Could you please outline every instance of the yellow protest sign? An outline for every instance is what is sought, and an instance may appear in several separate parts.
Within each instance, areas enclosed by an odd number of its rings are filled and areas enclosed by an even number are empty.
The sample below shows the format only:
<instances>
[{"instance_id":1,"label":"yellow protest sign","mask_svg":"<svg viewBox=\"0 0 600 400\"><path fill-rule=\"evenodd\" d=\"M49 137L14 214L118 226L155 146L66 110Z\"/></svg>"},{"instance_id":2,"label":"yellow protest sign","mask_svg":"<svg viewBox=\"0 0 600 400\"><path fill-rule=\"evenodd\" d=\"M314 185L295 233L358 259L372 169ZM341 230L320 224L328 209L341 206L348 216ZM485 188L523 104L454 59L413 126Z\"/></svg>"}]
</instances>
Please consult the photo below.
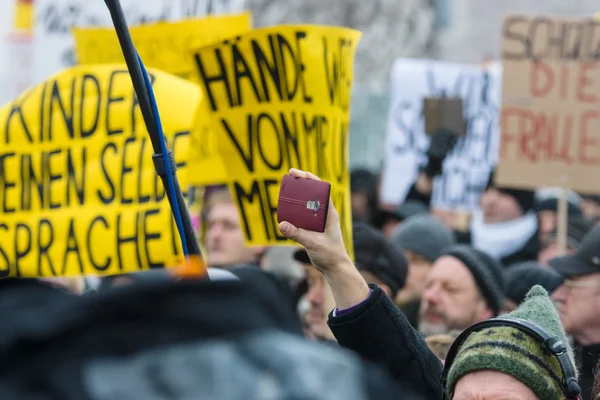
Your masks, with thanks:
<instances>
[{"instance_id":1,"label":"yellow protest sign","mask_svg":"<svg viewBox=\"0 0 600 400\"><path fill-rule=\"evenodd\" d=\"M77 66L62 71L0 109L0 207L2 214L0 225L0 276L40 277L47 276L105 275L131 272L174 264L181 255L179 239L162 183L155 173L151 158L153 152L127 69L123 65ZM180 168L178 173L184 189L185 162L190 133L201 96L200 88L196 85L166 73L149 69L168 144Z\"/></svg>"},{"instance_id":2,"label":"yellow protest sign","mask_svg":"<svg viewBox=\"0 0 600 400\"><path fill-rule=\"evenodd\" d=\"M276 214L279 187L282 176L291 167L311 171L332 184L332 199L342 218L342 230L348 251L353 255L349 178L348 151L350 99L353 76L354 53L361 34L357 31L344 28L305 25L301 26L276 26L252 31L244 35L196 50L194 56L198 77L210 111L213 130L216 136L219 152L228 174L230 190L237 202L247 243L253 245L288 244L278 229ZM189 168L191 176L202 173Z\"/></svg>"},{"instance_id":3,"label":"yellow protest sign","mask_svg":"<svg viewBox=\"0 0 600 400\"><path fill-rule=\"evenodd\" d=\"M211 117L207 107L205 99L203 98L199 108L193 134L191 135L188 156L189 170L195 172L190 178L190 183L200 186L205 186L221 184L226 184L228 181L227 171L218 150L217 139L211 125Z\"/></svg>"},{"instance_id":4,"label":"yellow protest sign","mask_svg":"<svg viewBox=\"0 0 600 400\"><path fill-rule=\"evenodd\" d=\"M231 36L242 34L252 29L251 15L247 13L233 15L213 16L200 19L190 19L177 22L162 22L134 27L130 31L133 42L145 65L173 74L188 80L195 76L190 51L193 49L207 45ZM75 28L73 31L78 62L82 65L117 63L125 63L116 33L112 28L95 28Z\"/></svg>"}]
</instances>

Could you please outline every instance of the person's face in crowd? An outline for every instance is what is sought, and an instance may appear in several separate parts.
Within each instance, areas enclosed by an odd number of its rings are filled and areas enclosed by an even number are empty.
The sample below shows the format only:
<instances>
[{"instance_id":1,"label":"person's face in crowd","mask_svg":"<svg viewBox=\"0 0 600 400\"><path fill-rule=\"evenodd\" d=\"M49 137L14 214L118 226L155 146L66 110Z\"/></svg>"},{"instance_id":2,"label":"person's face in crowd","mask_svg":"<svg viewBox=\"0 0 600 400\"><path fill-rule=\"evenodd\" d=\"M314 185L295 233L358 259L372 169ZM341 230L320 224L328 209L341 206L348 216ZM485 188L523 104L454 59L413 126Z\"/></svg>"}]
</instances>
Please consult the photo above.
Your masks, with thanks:
<instances>
[{"instance_id":1,"label":"person's face in crowd","mask_svg":"<svg viewBox=\"0 0 600 400\"><path fill-rule=\"evenodd\" d=\"M404 254L407 259L409 267L405 286L401 289L396 297L396 304L404 304L421 299L425 288L426 281L431 269L432 263L422 256L411 251L406 250Z\"/></svg>"},{"instance_id":2,"label":"person's face in crowd","mask_svg":"<svg viewBox=\"0 0 600 400\"><path fill-rule=\"evenodd\" d=\"M385 237L389 239L392 235L393 232L397 229L401 222L399 219L393 218L388 218L382 225L380 229L382 233Z\"/></svg>"},{"instance_id":3,"label":"person's face in crowd","mask_svg":"<svg viewBox=\"0 0 600 400\"><path fill-rule=\"evenodd\" d=\"M135 279L129 276L125 275L120 275L122 276L117 276L112 279L111 284L111 288L127 286L132 285L136 283Z\"/></svg>"},{"instance_id":4,"label":"person's face in crowd","mask_svg":"<svg viewBox=\"0 0 600 400\"><path fill-rule=\"evenodd\" d=\"M361 220L367 220L370 214L368 197L367 194L362 191L356 191L351 193L351 197L352 215L357 218Z\"/></svg>"},{"instance_id":5,"label":"person's face in crowd","mask_svg":"<svg viewBox=\"0 0 600 400\"><path fill-rule=\"evenodd\" d=\"M309 303L309 308L304 317L306 323L311 334L318 338L324 338L327 330L327 314L325 310L325 281L323 276L313 265L306 265L305 268L308 286L306 297Z\"/></svg>"},{"instance_id":6,"label":"person's face in crowd","mask_svg":"<svg viewBox=\"0 0 600 400\"><path fill-rule=\"evenodd\" d=\"M207 218L207 230L206 235L208 263L211 266L230 266L254 262L256 262L259 258L262 248L250 248L245 245L243 233L240 226L239 214L234 204L230 202L222 202L214 205L209 212Z\"/></svg>"},{"instance_id":7,"label":"person's face in crowd","mask_svg":"<svg viewBox=\"0 0 600 400\"><path fill-rule=\"evenodd\" d=\"M595 200L587 198L583 198L581 204L582 208L582 212L584 216L591 219L595 221L600 221L600 205Z\"/></svg>"},{"instance_id":8,"label":"person's face in crowd","mask_svg":"<svg viewBox=\"0 0 600 400\"><path fill-rule=\"evenodd\" d=\"M550 234L555 229L557 222L557 213L553 211L544 210L546 211L541 211L537 213L538 220L539 232L540 237L544 237L546 235Z\"/></svg>"},{"instance_id":9,"label":"person's face in crowd","mask_svg":"<svg viewBox=\"0 0 600 400\"><path fill-rule=\"evenodd\" d=\"M483 214L484 222L489 223L497 223L504 222L520 218L523 214L519 204L515 198L500 191L494 188L489 188L480 196L480 203Z\"/></svg>"},{"instance_id":10,"label":"person's face in crowd","mask_svg":"<svg viewBox=\"0 0 600 400\"><path fill-rule=\"evenodd\" d=\"M600 273L566 279L562 285L551 295L557 306L563 326L568 334L573 335L579 344L584 345L592 344L600 342Z\"/></svg>"},{"instance_id":11,"label":"person's face in crowd","mask_svg":"<svg viewBox=\"0 0 600 400\"><path fill-rule=\"evenodd\" d=\"M549 266L549 260L560 256L558 244L556 241L551 241L541 249L538 254L538 262L542 265ZM567 245L566 251L566 255L570 255L575 253L575 249Z\"/></svg>"},{"instance_id":12,"label":"person's face in crowd","mask_svg":"<svg viewBox=\"0 0 600 400\"><path fill-rule=\"evenodd\" d=\"M368 271L362 270L358 271L367 283L373 283L377 284L377 286L381 288L387 296L393 299L393 297L397 294L392 292L389 286L388 286L380 279L373 274Z\"/></svg>"},{"instance_id":13,"label":"person's face in crowd","mask_svg":"<svg viewBox=\"0 0 600 400\"><path fill-rule=\"evenodd\" d=\"M455 387L453 400L540 400L531 389L521 382L509 375L497 371L489 370L484 370L470 373L459 379Z\"/></svg>"},{"instance_id":14,"label":"person's face in crowd","mask_svg":"<svg viewBox=\"0 0 600 400\"><path fill-rule=\"evenodd\" d=\"M425 336L446 333L453 329L462 330L478 322L491 318L493 314L481 294L472 275L466 266L456 258L448 256L442 256L435 262L427 279L425 290L420 306L419 330Z\"/></svg>"}]
</instances>

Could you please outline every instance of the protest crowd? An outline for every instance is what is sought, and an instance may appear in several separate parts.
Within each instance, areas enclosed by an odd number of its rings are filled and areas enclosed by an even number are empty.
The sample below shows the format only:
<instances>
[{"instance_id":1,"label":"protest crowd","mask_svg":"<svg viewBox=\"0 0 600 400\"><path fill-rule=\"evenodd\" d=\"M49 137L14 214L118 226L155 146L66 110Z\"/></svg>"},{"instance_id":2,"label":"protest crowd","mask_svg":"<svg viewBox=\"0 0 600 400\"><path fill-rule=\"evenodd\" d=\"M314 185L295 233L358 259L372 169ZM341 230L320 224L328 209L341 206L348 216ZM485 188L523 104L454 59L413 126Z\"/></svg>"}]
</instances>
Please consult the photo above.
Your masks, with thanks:
<instances>
[{"instance_id":1,"label":"protest crowd","mask_svg":"<svg viewBox=\"0 0 600 400\"><path fill-rule=\"evenodd\" d=\"M128 30L137 55L131 62L114 12L116 0L107 0L102 9L116 26L77 26L69 33L76 62L45 77L0 108L0 315L0 399L117 399L506 400L600 400L600 54L596 19L508 15L502 22L501 58L475 65L398 58L391 69L388 125L380 170L350 166L349 140L355 53L362 34L354 29L321 25L283 25L255 28L248 12L129 25Z\"/></svg>"}]
</instances>

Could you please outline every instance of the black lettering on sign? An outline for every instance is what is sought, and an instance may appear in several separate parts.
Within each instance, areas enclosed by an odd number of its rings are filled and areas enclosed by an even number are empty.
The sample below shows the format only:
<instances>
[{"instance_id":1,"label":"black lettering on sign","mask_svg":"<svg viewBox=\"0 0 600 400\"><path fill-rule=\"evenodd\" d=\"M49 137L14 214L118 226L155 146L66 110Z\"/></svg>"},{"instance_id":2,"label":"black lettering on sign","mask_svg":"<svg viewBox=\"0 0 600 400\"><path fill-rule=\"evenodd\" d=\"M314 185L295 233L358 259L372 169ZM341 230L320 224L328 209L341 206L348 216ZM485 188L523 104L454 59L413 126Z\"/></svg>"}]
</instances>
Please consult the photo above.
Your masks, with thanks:
<instances>
[{"instance_id":1,"label":"black lettering on sign","mask_svg":"<svg viewBox=\"0 0 600 400\"><path fill-rule=\"evenodd\" d=\"M87 231L86 239L86 243L88 250L89 256L88 258L90 262L94 269L100 272L106 271L109 267L111 263L112 259L110 256L106 256L103 262L97 260L99 259L95 256L97 249L103 248L104 246L98 246L99 241L95 241L93 235L97 224L102 224L105 230L110 229L109 225L105 217L100 215L94 218L91 223Z\"/></svg>"},{"instance_id":2,"label":"black lettering on sign","mask_svg":"<svg viewBox=\"0 0 600 400\"><path fill-rule=\"evenodd\" d=\"M20 177L21 185L21 199L20 203L23 211L28 211L32 210L34 193L36 193L40 207L43 207L44 191L44 184L41 170L37 175L33 164L32 155L30 154L21 154L21 166L20 171L21 173Z\"/></svg>"},{"instance_id":3,"label":"black lettering on sign","mask_svg":"<svg viewBox=\"0 0 600 400\"><path fill-rule=\"evenodd\" d=\"M11 103L11 107L4 126L4 143L8 145L11 141L12 137L11 133L18 129L21 130L23 135L25 136L29 143L33 143L33 138L31 134L31 131L25 118L24 112L22 108L25 103L31 95L32 91L28 91L23 97ZM16 127L13 123L16 118Z\"/></svg>"},{"instance_id":4,"label":"black lettering on sign","mask_svg":"<svg viewBox=\"0 0 600 400\"><path fill-rule=\"evenodd\" d=\"M160 240L161 236L161 230L150 231L148 224L149 220L154 216L160 215L160 209L152 209L144 212L142 225L143 227L143 239L144 237L143 245L145 252L146 259L147 265L151 268L160 268L164 267L164 262L157 262L153 260L150 254L150 248L156 249L161 247L150 243L154 241ZM161 226L158 223L157 226Z\"/></svg>"},{"instance_id":5,"label":"black lettering on sign","mask_svg":"<svg viewBox=\"0 0 600 400\"><path fill-rule=\"evenodd\" d=\"M116 118L114 112L115 108L123 107L123 102L128 101L127 105L131 110L131 121L132 133L137 129L136 118L139 113L139 104L132 88L126 93L117 93L117 88L123 82L127 82L129 87L129 75L126 69L113 70L109 77L107 95L103 96L100 85L100 79L96 76L89 73L73 77L67 82L56 79L44 82L39 88L30 90L22 97L11 103L11 107L4 125L3 139L7 145L16 139L25 138L27 142L34 143L31 122L27 120L23 107L33 94L39 95L39 124L39 131L36 138L38 142L46 142L58 139L56 133L65 131L70 139L92 137L98 130L101 114L103 114L108 136L122 134L126 128L123 123L115 127L116 122L124 118ZM153 84L157 77L150 73L150 79Z\"/></svg>"},{"instance_id":6,"label":"black lettering on sign","mask_svg":"<svg viewBox=\"0 0 600 400\"><path fill-rule=\"evenodd\" d=\"M61 207L61 203L53 203L52 196L53 192L52 187L55 186L53 182L57 182L61 180L63 176L61 168L55 169L56 161L53 161L58 158L57 156L61 154L61 149L57 150L53 150L42 154L43 165L44 165L42 170L46 171L45 178L45 190L45 197L48 202L48 207L51 209L57 209Z\"/></svg>"},{"instance_id":7,"label":"black lettering on sign","mask_svg":"<svg viewBox=\"0 0 600 400\"><path fill-rule=\"evenodd\" d=\"M543 17L536 17L532 18L521 16L515 16L505 19L503 26L503 32L504 46L510 46L511 50L503 49L503 59L513 61L533 60L531 61L555 60L596 61L600 60L600 23L591 19L583 19L575 21L563 21L550 19Z\"/></svg>"},{"instance_id":8,"label":"black lettering on sign","mask_svg":"<svg viewBox=\"0 0 600 400\"><path fill-rule=\"evenodd\" d=\"M124 267L123 256L123 247L126 245L130 245L134 250L137 261L136 269L142 269L143 266L141 252L141 247L139 246L138 239L140 231L140 214L136 212L134 221L123 221L123 217L120 213L117 217L116 226L116 239L117 259L119 271L123 271ZM133 234L125 234L123 231L125 226L131 228L133 225ZM134 265L127 265L127 268L131 270Z\"/></svg>"},{"instance_id":9,"label":"black lettering on sign","mask_svg":"<svg viewBox=\"0 0 600 400\"><path fill-rule=\"evenodd\" d=\"M311 171L320 177L327 177L327 159L323 151L323 147L325 140L324 128L327 124L327 118L322 115L310 115L302 114L302 136L304 139L304 144L305 154L304 154L306 165L305 169Z\"/></svg>"},{"instance_id":10,"label":"black lettering on sign","mask_svg":"<svg viewBox=\"0 0 600 400\"><path fill-rule=\"evenodd\" d=\"M214 88L218 84L227 100L227 107L232 108L242 106L244 102L245 96L251 95L254 101L260 103L272 101L272 90L276 93L280 101L291 101L298 96L302 96L303 101L310 103L313 99L306 91L305 75L306 67L303 61L301 41L306 38L306 32L298 30L295 34L295 46L284 36L280 34L271 34L266 38L267 46L254 39L249 39L249 43L239 43L248 39L233 38L224 41L222 46L194 54L194 58L204 90L207 95L212 111L218 111L222 105L216 105L218 96ZM208 64L213 64L216 68L208 68ZM287 69L289 65L293 66L292 70Z\"/></svg>"},{"instance_id":11,"label":"black lettering on sign","mask_svg":"<svg viewBox=\"0 0 600 400\"><path fill-rule=\"evenodd\" d=\"M262 112L258 114L247 114L246 119L246 130L241 132L235 132L227 119L221 119L221 124L249 172L255 172L258 163L272 171L279 171L293 165L299 168L303 168L303 160L300 153L300 143L298 139L299 117L298 112L292 112L288 115L282 112L275 116ZM274 144L278 147L275 151L270 147Z\"/></svg>"},{"instance_id":12,"label":"black lettering on sign","mask_svg":"<svg viewBox=\"0 0 600 400\"><path fill-rule=\"evenodd\" d=\"M276 215L277 207L277 199L279 188L279 182L276 180L266 179L264 180L255 180L249 183L244 183L235 181L233 184L234 192L234 196L237 200L242 219L246 237L251 241L257 231L269 241L285 241L287 239L279 233ZM252 211L259 212L261 223L254 220L250 220L250 215Z\"/></svg>"},{"instance_id":13,"label":"black lettering on sign","mask_svg":"<svg viewBox=\"0 0 600 400\"><path fill-rule=\"evenodd\" d=\"M30 227L26 224L18 222L20 223L16 223L14 233L14 265L16 273L15 276L17 277L21 277L21 261L28 255L31 250L32 244L32 231Z\"/></svg>"},{"instance_id":14,"label":"black lettering on sign","mask_svg":"<svg viewBox=\"0 0 600 400\"><path fill-rule=\"evenodd\" d=\"M123 145L121 162L120 181L120 185L119 185L121 193L120 200L121 204L133 204L133 198L128 198L125 193L126 193L126 188L130 186L125 184L125 180L127 175L133 172L134 168L127 160L128 148L136 145L136 138L131 137L126 139Z\"/></svg>"},{"instance_id":15,"label":"black lettering on sign","mask_svg":"<svg viewBox=\"0 0 600 400\"><path fill-rule=\"evenodd\" d=\"M0 154L0 187L2 199L2 210L4 214L8 214L13 213L16 211L15 207L8 204L8 199L13 196L11 193L16 191L16 181L11 181L7 175L9 171L14 171L14 169L8 166L10 159L15 157L16 154L13 152L8 153Z\"/></svg>"},{"instance_id":16,"label":"black lettering on sign","mask_svg":"<svg viewBox=\"0 0 600 400\"><path fill-rule=\"evenodd\" d=\"M348 163L348 159L347 154L348 150L347 146L348 140L348 129L347 122L338 118L334 118L330 120L329 127L330 131L329 135L330 141L329 153L326 159L331 160L332 172L331 180L332 179L340 185L344 182L346 175Z\"/></svg>"},{"instance_id":17,"label":"black lettering on sign","mask_svg":"<svg viewBox=\"0 0 600 400\"><path fill-rule=\"evenodd\" d=\"M164 188L159 176L153 173L151 179L147 179L148 165L144 166L144 162L150 159L153 150L146 137L139 138L127 137L122 144L118 146L111 142L106 143L100 154L100 167L102 179L98 182L94 182L96 195L103 204L110 204L115 201L124 204L143 204L151 202L160 202L165 196ZM168 148L175 146L180 150L176 154L185 159L185 138L189 136L189 131L183 131L167 139ZM176 164L181 168L185 167L185 161L180 161Z\"/></svg>"},{"instance_id":18,"label":"black lettering on sign","mask_svg":"<svg viewBox=\"0 0 600 400\"><path fill-rule=\"evenodd\" d=\"M109 204L113 202L115 198L116 194L116 189L113 180L109 174L107 166L111 164L109 156L109 152L116 156L118 151L116 146L114 143L110 142L105 144L105 145L101 152L100 161L100 165L102 173L107 185L109 190L108 194L107 194L99 189L96 192L99 199L105 204Z\"/></svg>"},{"instance_id":19,"label":"black lettering on sign","mask_svg":"<svg viewBox=\"0 0 600 400\"><path fill-rule=\"evenodd\" d=\"M80 247L76 233L75 226L75 220L71 218L69 225L67 236L65 241L66 245L62 264L61 275L65 275L67 272L67 267L70 260L71 253L76 257L76 260L79 266L79 273L82 274L84 273L84 269L81 254Z\"/></svg>"},{"instance_id":20,"label":"black lettering on sign","mask_svg":"<svg viewBox=\"0 0 600 400\"><path fill-rule=\"evenodd\" d=\"M353 41L341 38L338 39L337 44L332 46L326 37L322 37L323 47L323 55L324 67L330 104L339 107L345 111L349 110L349 105L352 80L350 73L347 68L353 64Z\"/></svg>"},{"instance_id":21,"label":"black lettering on sign","mask_svg":"<svg viewBox=\"0 0 600 400\"><path fill-rule=\"evenodd\" d=\"M71 81L69 106L68 104L68 109L65 102L61 96L60 89L56 80L51 83L50 95L48 111L48 115L47 136L44 138L48 141L56 139L53 134L53 130L55 127L55 117L60 113L64 127L59 128L60 130L65 129L70 138L73 139L75 135L73 120L75 108L75 91L77 77L73 77Z\"/></svg>"},{"instance_id":22,"label":"black lettering on sign","mask_svg":"<svg viewBox=\"0 0 600 400\"><path fill-rule=\"evenodd\" d=\"M160 242L169 232L164 229L168 217L172 220L170 212L166 209L156 207L148 210L130 211L123 214L114 214L110 211L106 216L102 211L90 219L71 217L67 219L50 219L42 216L38 221L0 223L0 276L30 277L35 276L68 276L86 274L103 274L110 268L121 271L136 271L146 267L157 268L164 267L167 260L164 245ZM66 227L66 236L57 237L57 224ZM172 236L177 236L173 230Z\"/></svg>"},{"instance_id":23,"label":"black lettering on sign","mask_svg":"<svg viewBox=\"0 0 600 400\"><path fill-rule=\"evenodd\" d=\"M44 218L39 221L37 237L37 250L38 256L37 263L38 269L37 276L56 276L56 271L49 253L49 249L52 247L54 239L54 230L50 220ZM47 265L47 269L43 267ZM45 273L45 271L49 271L49 273Z\"/></svg>"},{"instance_id":24,"label":"black lettering on sign","mask_svg":"<svg viewBox=\"0 0 600 400\"><path fill-rule=\"evenodd\" d=\"M11 268L11 265L9 257L4 248L3 245L2 241L0 239L0 255L4 261L3 260L3 265L0 269L0 278L5 278L9 276ZM6 224L0 223L0 234L3 232L8 232L9 230L8 226Z\"/></svg>"},{"instance_id":25,"label":"black lettering on sign","mask_svg":"<svg viewBox=\"0 0 600 400\"><path fill-rule=\"evenodd\" d=\"M93 135L96 131L98 127L101 109L102 97L99 80L94 75L84 74L82 78L80 92L80 99L86 99L97 98L95 113L91 117L85 113L86 107L89 101L80 101L79 112L79 125L81 138L87 138ZM89 117L93 122L87 127L84 122Z\"/></svg>"}]
</instances>

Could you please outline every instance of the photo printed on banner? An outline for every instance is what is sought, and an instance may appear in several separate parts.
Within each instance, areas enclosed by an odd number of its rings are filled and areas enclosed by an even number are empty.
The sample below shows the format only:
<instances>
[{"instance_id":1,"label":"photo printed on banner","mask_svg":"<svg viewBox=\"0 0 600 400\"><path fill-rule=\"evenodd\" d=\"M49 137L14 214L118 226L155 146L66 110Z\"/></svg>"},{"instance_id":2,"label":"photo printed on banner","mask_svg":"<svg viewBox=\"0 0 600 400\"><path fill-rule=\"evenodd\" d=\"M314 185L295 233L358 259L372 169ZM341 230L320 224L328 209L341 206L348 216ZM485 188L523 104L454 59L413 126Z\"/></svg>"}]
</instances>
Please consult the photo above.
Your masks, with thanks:
<instances>
[{"instance_id":1,"label":"photo printed on banner","mask_svg":"<svg viewBox=\"0 0 600 400\"><path fill-rule=\"evenodd\" d=\"M443 175L434 180L432 206L439 209L470 210L477 208L480 192L485 189L491 169L497 161L499 132L498 121L500 107L501 69L497 63L484 67L480 66L420 60L398 59L392 67L390 83L390 104L385 151L385 158L381 189L381 202L390 205L402 203L417 176L419 167L427 163L426 153L431 139L425 134L422 103L424 97L462 97L468 133L459 139L451 153L446 157L443 168Z\"/></svg>"}]
</instances>

